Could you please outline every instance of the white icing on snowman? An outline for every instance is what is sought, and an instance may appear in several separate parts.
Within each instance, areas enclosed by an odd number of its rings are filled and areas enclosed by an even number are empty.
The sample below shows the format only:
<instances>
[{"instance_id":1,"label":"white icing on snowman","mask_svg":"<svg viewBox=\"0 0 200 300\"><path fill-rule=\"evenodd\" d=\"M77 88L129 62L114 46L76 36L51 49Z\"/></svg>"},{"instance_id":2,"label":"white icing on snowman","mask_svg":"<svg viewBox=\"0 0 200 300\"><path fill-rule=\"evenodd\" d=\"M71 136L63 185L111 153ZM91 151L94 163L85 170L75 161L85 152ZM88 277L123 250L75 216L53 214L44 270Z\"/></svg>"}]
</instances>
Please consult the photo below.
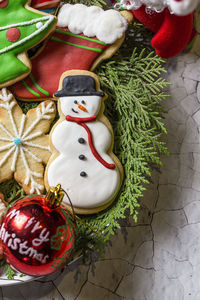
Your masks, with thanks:
<instances>
[{"instance_id":1,"label":"white icing on snowman","mask_svg":"<svg viewBox=\"0 0 200 300\"><path fill-rule=\"evenodd\" d=\"M70 5L72 4L66 4L61 7L58 16L58 27L68 27L70 31L75 34L83 34L89 37L97 37L101 41L107 44L112 44L118 39L122 37L127 28L128 24L126 20L118 11L114 10L109 10L105 11L101 8L96 6L92 6L88 7L86 5L80 4Z\"/></svg>"},{"instance_id":2,"label":"white icing on snowman","mask_svg":"<svg viewBox=\"0 0 200 300\"><path fill-rule=\"evenodd\" d=\"M74 96L62 97L58 100L60 100L60 105L62 113L66 116L69 115L74 117L85 118L95 116L97 116L99 112L101 105L102 98L100 96L92 95L90 96Z\"/></svg>"},{"instance_id":3,"label":"white icing on snowman","mask_svg":"<svg viewBox=\"0 0 200 300\"><path fill-rule=\"evenodd\" d=\"M189 14L194 11L200 2L200 0L178 0L180 1L174 0L120 0L116 5L116 7L123 7L127 9L131 9L136 10L142 6L143 5L145 5L147 9L149 9L158 12L162 12L165 8L169 9L171 13L181 16L184 16Z\"/></svg>"},{"instance_id":4,"label":"white icing on snowman","mask_svg":"<svg viewBox=\"0 0 200 300\"><path fill-rule=\"evenodd\" d=\"M56 126L51 136L53 146L57 149L60 154L48 167L47 174L48 184L53 187L60 183L63 189L67 192L72 202L73 206L86 209L94 208L102 206L108 203L114 198L118 191L120 186L120 175L117 167L111 157L107 154L112 142L112 136L106 125L97 119L90 122L85 122L92 135L93 143L96 150L100 156L107 164L114 165L113 169L108 168L98 161L92 152L88 140L88 134L84 128L75 122L67 121L63 121ZM102 103L102 97L97 95L90 95L86 96L74 96L60 97L60 108L65 117L70 115L73 118L92 118L98 116ZM69 204L66 196L63 201Z\"/></svg>"}]
</instances>

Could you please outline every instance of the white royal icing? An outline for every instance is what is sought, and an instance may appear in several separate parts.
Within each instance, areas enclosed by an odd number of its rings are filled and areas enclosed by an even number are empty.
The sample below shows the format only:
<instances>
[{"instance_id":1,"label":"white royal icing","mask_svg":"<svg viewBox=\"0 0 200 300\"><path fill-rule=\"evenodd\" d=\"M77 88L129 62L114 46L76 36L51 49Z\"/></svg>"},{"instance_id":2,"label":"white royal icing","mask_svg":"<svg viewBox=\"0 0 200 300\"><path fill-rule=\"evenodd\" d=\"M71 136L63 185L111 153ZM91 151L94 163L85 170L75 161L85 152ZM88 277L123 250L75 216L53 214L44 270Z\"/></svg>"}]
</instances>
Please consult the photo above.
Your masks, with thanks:
<instances>
[{"instance_id":1,"label":"white royal icing","mask_svg":"<svg viewBox=\"0 0 200 300\"><path fill-rule=\"evenodd\" d=\"M148 10L152 10L158 12L162 12L165 8L169 9L171 13L182 16L187 15L194 11L197 6L200 2L200 0L184 0L180 1L172 0L120 0L117 4L116 2L116 7L122 7L126 9L131 9L136 10L142 6L143 5L145 5L148 13Z\"/></svg>"},{"instance_id":2,"label":"white royal icing","mask_svg":"<svg viewBox=\"0 0 200 300\"><path fill-rule=\"evenodd\" d=\"M55 186L61 183L62 188L67 192L72 202L73 206L81 208L95 208L104 205L114 198L120 187L120 175L117 166L113 169L109 169L104 166L94 157L88 144L88 138L86 130L81 126L74 122L67 121L63 121L55 127L51 137L51 141L60 154L49 166L47 170L48 185ZM102 98L98 96L82 96L74 97L73 96L60 98L61 110L65 116L68 115L75 117L84 118L98 115L102 102ZM112 159L107 153L108 150L112 142L112 137L110 132L106 126L101 122L97 120L95 121L86 123L92 134L94 145L97 151L104 160L109 163L114 163ZM87 113L78 108L79 103L87 109ZM78 138L84 138L85 142L84 145L78 142ZM83 170L88 175L85 177L81 177L80 174ZM81 154L85 156L85 160L80 160L79 157ZM70 205L66 196L65 195L64 202ZM78 113L73 112L72 109L78 112ZM78 103L74 103L75 99ZM85 104L81 104L82 100Z\"/></svg>"},{"instance_id":3,"label":"white royal icing","mask_svg":"<svg viewBox=\"0 0 200 300\"><path fill-rule=\"evenodd\" d=\"M36 28L38 29L42 27L43 25L43 23L42 22L38 22L37 24L36 22Z\"/></svg>"},{"instance_id":4,"label":"white royal icing","mask_svg":"<svg viewBox=\"0 0 200 300\"><path fill-rule=\"evenodd\" d=\"M96 36L99 40L108 44L112 44L118 39L122 37L127 28L128 24L126 20L118 11L114 10L109 10L105 11L101 8L96 6L92 6L88 7L82 4L70 5L72 4L66 4L61 7L58 16L58 27L68 27L71 32L75 34L80 34L82 33L88 37L92 37Z\"/></svg>"},{"instance_id":5,"label":"white royal icing","mask_svg":"<svg viewBox=\"0 0 200 300\"><path fill-rule=\"evenodd\" d=\"M46 107L43 101L41 104L41 107L37 107L37 117L29 127L25 130L24 128L26 117L24 114L22 115L19 130L12 113L13 108L17 105L17 101L13 100L13 96L10 92L8 95L6 88L2 88L2 95L0 95L0 99L5 103L0 104L0 108L5 109L8 113L12 126L12 131L8 129L2 124L0 124L0 129L4 132L4 136L0 136L0 141L4 141L5 145L0 147L0 152L6 150L7 152L0 160L0 169L8 159L11 155L12 157L11 171L16 172L16 167L17 159L21 156L26 173L26 177L24 182L27 186L30 182L31 187L30 192L31 193L37 192L39 194L45 187L41 185L34 179L37 178L44 178L42 173L35 172L30 169L26 155L30 156L33 160L42 163L41 159L32 152L32 151L26 147L30 146L38 149L49 150L49 148L32 142L33 138L39 137L43 135L43 131L38 131L32 134L31 133L36 127L41 120L50 119L52 117L48 114L54 113L53 102L50 102ZM15 144L15 139L19 139L22 143L19 145Z\"/></svg>"}]
</instances>

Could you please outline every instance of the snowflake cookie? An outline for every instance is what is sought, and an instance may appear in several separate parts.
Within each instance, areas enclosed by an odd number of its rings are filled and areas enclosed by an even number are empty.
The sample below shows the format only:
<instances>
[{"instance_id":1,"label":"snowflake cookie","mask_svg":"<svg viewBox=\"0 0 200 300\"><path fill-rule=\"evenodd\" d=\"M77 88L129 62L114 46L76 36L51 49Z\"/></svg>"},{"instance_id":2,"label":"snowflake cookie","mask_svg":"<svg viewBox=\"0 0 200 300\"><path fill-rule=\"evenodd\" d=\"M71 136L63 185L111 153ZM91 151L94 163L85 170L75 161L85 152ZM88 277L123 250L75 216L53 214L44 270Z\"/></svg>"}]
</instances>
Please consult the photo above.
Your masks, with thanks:
<instances>
[{"instance_id":1,"label":"snowflake cookie","mask_svg":"<svg viewBox=\"0 0 200 300\"><path fill-rule=\"evenodd\" d=\"M56 112L55 104L51 101L47 101L43 102L35 108L28 111L28 112L25 116L12 94L5 88L0 91L0 182L10 179L14 176L15 180L21 185L27 194L36 193L41 194L44 189L43 176L45 163L46 165L50 156L49 143L49 136L44 133L48 132L51 122L54 119Z\"/></svg>"}]
</instances>

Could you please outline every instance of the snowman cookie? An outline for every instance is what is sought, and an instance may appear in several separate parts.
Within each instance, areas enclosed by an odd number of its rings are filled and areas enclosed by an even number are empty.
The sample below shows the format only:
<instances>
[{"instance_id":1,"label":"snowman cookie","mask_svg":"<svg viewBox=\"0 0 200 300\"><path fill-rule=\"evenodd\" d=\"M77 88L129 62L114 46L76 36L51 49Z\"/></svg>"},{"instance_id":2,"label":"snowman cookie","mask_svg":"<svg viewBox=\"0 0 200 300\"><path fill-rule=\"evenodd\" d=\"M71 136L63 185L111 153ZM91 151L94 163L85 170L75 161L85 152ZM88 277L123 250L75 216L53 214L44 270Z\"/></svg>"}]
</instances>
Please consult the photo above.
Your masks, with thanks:
<instances>
[{"instance_id":1,"label":"snowman cookie","mask_svg":"<svg viewBox=\"0 0 200 300\"><path fill-rule=\"evenodd\" d=\"M26 0L1 0L0 3L0 74L0 88L11 85L27 76L31 70L31 64L28 58L26 51L46 38L55 27L56 23L56 19L54 16L39 12L40 11L35 10L28 5Z\"/></svg>"},{"instance_id":2,"label":"snowman cookie","mask_svg":"<svg viewBox=\"0 0 200 300\"><path fill-rule=\"evenodd\" d=\"M104 100L108 97L100 89L98 77L94 73L87 71L73 70L65 72L62 76L60 81L59 90L55 95L58 99L58 109L60 118L53 128L50 134L50 145L52 153L45 172L45 187L54 186L61 184L62 188L66 191L72 203L76 213L85 214L95 213L104 209L110 205L115 198L120 188L122 182L123 172L121 164L116 156L112 153L113 145L113 135L112 128L107 118L103 115L104 107ZM67 205L71 205L66 195L63 203Z\"/></svg>"}]
</instances>

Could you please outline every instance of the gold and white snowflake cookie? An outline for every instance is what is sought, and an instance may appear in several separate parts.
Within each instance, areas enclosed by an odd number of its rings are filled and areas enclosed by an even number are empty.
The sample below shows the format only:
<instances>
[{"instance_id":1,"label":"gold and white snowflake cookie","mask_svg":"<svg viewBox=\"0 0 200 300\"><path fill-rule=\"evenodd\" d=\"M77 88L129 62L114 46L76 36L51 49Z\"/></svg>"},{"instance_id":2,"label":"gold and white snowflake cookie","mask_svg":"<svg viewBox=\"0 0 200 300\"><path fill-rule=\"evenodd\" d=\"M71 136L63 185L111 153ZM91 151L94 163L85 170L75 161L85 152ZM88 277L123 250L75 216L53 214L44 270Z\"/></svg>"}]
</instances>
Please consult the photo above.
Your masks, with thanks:
<instances>
[{"instance_id":1,"label":"gold and white snowflake cookie","mask_svg":"<svg viewBox=\"0 0 200 300\"><path fill-rule=\"evenodd\" d=\"M10 179L14 176L15 180L24 188L25 192L29 194L36 193L41 194L44 189L43 175L44 171L44 165L47 163L50 156L49 143L49 137L46 133L48 132L51 123L55 116L56 112L55 104L51 101L47 101L43 102L33 109L29 110L27 114L24 115L13 95L5 88L0 91L0 182Z\"/></svg>"}]
</instances>

